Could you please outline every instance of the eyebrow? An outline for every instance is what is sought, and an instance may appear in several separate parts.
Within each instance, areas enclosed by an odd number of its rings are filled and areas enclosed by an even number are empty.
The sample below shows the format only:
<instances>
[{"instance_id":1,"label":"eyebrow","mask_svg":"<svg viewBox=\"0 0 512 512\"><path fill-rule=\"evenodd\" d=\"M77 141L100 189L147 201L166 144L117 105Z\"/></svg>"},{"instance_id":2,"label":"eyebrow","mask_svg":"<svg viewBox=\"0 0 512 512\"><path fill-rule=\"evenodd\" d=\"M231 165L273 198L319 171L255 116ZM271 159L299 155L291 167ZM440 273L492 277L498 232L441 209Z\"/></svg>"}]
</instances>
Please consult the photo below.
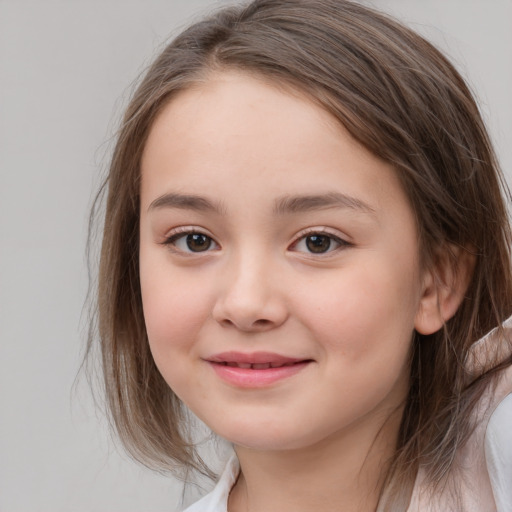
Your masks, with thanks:
<instances>
[{"instance_id":1,"label":"eyebrow","mask_svg":"<svg viewBox=\"0 0 512 512\"><path fill-rule=\"evenodd\" d=\"M219 202L214 202L204 197L196 195L190 194L167 193L152 201L148 208L148 211L165 208L172 208L192 210L208 212L220 214L224 212L224 209Z\"/></svg>"},{"instance_id":2,"label":"eyebrow","mask_svg":"<svg viewBox=\"0 0 512 512\"><path fill-rule=\"evenodd\" d=\"M323 194L290 196L285 196L277 200L274 209L274 213L280 215L332 208L337 208L350 209L364 213L375 214L375 210L369 205L363 201L354 197L344 194L336 192L331 192Z\"/></svg>"},{"instance_id":3,"label":"eyebrow","mask_svg":"<svg viewBox=\"0 0 512 512\"><path fill-rule=\"evenodd\" d=\"M282 215L305 212L315 210L334 208L350 209L364 213L376 214L375 210L369 205L363 201L354 197L344 194L336 192L330 192L325 194L303 195L288 195L277 199L274 208L274 214L278 215ZM191 210L221 214L225 214L225 209L220 202L216 202L202 196L191 194L167 193L155 199L148 208L148 211L165 208L173 208Z\"/></svg>"}]
</instances>

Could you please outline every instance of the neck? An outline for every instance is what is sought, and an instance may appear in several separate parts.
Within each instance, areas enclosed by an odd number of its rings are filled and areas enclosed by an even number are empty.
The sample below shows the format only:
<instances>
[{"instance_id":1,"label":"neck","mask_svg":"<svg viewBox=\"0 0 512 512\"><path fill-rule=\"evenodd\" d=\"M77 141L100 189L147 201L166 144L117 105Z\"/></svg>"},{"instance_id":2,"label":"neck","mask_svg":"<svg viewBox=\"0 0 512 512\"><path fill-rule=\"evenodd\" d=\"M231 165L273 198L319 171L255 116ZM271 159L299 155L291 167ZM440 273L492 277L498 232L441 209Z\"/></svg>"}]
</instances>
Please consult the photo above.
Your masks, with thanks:
<instances>
[{"instance_id":1,"label":"neck","mask_svg":"<svg viewBox=\"0 0 512 512\"><path fill-rule=\"evenodd\" d=\"M316 444L300 450L274 451L262 451L241 447L235 447L241 469L240 476L230 495L228 510L234 512L307 512L313 510L355 512L374 512L377 507L383 478L388 467L388 462L395 450L401 414L401 410L371 428L356 424L342 432L338 432Z\"/></svg>"}]
</instances>

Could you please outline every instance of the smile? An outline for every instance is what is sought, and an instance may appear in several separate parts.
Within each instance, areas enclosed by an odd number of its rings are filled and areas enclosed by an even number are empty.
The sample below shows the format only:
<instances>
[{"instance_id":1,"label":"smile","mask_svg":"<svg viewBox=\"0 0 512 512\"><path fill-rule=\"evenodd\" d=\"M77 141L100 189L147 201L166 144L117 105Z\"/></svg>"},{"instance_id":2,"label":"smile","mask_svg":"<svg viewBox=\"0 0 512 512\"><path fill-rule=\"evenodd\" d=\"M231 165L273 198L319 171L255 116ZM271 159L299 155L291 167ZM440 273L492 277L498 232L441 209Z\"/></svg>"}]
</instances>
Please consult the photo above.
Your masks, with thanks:
<instances>
[{"instance_id":1,"label":"smile","mask_svg":"<svg viewBox=\"0 0 512 512\"><path fill-rule=\"evenodd\" d=\"M278 368L286 366L292 366L297 363L287 363L283 364L271 362L267 363L250 363L228 362L222 362L221 364L226 366L246 369L261 370L265 370L271 368Z\"/></svg>"},{"instance_id":2,"label":"smile","mask_svg":"<svg viewBox=\"0 0 512 512\"><path fill-rule=\"evenodd\" d=\"M248 388L252 388L265 387L294 375L302 371L313 362L311 359L304 359L292 358L270 353L257 353L249 354L230 352L216 355L206 359L217 375L224 381L237 387Z\"/></svg>"}]
</instances>

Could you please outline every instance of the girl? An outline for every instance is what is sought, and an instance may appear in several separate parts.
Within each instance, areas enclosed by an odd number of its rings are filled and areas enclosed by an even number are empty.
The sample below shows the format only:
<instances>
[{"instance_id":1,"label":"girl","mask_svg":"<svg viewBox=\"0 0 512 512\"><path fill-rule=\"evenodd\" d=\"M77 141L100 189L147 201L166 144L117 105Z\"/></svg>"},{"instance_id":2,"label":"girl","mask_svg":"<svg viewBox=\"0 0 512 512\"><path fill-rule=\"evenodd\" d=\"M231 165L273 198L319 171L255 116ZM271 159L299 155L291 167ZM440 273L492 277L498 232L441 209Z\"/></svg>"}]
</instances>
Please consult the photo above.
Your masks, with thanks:
<instances>
[{"instance_id":1,"label":"girl","mask_svg":"<svg viewBox=\"0 0 512 512\"><path fill-rule=\"evenodd\" d=\"M185 404L217 434L232 443L235 453L213 492L191 507L189 512L477 510L512 510L505 483L512 480L511 461L497 456L504 417L487 436L487 462L484 453L485 430L491 414L512 389L511 346L507 318L512 312L509 226L502 194L505 186L476 105L464 81L447 60L424 39L380 13L346 0L257 0L246 6L225 8L184 31L157 58L133 96L121 128L110 169L98 292L99 332L107 397L116 429L133 457L158 469L188 468L208 471L193 446Z\"/></svg>"}]
</instances>

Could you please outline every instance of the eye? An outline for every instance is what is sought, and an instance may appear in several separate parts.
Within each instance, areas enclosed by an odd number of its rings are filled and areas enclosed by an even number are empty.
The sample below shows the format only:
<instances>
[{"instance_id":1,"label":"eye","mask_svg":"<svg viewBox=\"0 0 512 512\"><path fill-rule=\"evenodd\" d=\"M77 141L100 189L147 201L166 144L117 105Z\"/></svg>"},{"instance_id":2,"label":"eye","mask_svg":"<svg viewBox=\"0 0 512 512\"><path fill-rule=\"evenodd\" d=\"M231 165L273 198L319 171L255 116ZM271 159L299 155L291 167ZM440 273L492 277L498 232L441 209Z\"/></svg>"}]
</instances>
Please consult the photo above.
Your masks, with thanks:
<instances>
[{"instance_id":1,"label":"eye","mask_svg":"<svg viewBox=\"0 0 512 512\"><path fill-rule=\"evenodd\" d=\"M323 232L311 232L306 235L301 237L292 245L292 249L295 251L313 254L324 254L332 252L341 247L350 245L349 243L334 235Z\"/></svg>"},{"instance_id":2,"label":"eye","mask_svg":"<svg viewBox=\"0 0 512 512\"><path fill-rule=\"evenodd\" d=\"M203 233L189 230L190 231L182 231L172 235L165 240L164 244L170 247L173 251L184 253L198 253L210 251L210 250L219 248L217 243L209 236Z\"/></svg>"}]
</instances>

